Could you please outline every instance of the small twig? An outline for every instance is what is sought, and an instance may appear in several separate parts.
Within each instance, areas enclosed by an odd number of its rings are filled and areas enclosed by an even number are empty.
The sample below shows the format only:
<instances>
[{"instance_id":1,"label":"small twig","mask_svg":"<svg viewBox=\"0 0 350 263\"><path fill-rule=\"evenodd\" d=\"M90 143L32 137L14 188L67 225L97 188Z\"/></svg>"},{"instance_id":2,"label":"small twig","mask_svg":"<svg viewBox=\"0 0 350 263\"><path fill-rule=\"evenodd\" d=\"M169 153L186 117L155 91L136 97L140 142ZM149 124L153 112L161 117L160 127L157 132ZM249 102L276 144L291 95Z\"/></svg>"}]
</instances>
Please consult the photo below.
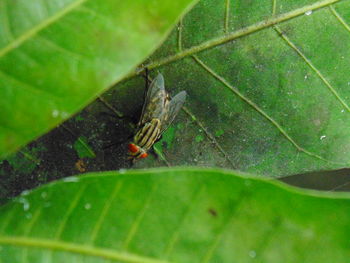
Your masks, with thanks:
<instances>
[{"instance_id":1,"label":"small twig","mask_svg":"<svg viewBox=\"0 0 350 263\"><path fill-rule=\"evenodd\" d=\"M110 104L101 96L98 96L98 100L100 101L108 108L113 112L120 118L122 118L125 116L122 113L117 110Z\"/></svg>"}]
</instances>

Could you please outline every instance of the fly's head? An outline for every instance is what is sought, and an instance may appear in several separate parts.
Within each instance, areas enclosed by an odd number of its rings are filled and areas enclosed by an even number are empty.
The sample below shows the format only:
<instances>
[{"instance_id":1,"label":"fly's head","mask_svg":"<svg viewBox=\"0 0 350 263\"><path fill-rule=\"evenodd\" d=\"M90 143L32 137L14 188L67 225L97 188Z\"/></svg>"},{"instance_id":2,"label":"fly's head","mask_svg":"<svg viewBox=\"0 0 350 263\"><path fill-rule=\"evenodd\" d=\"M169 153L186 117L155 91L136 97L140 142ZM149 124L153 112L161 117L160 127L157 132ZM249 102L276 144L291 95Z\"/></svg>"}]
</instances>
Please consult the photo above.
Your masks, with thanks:
<instances>
[{"instance_id":1,"label":"fly's head","mask_svg":"<svg viewBox=\"0 0 350 263\"><path fill-rule=\"evenodd\" d=\"M147 157L148 155L148 154L143 148L139 146L134 143L129 143L128 146L128 151L129 159L135 160L136 159L142 159Z\"/></svg>"}]
</instances>

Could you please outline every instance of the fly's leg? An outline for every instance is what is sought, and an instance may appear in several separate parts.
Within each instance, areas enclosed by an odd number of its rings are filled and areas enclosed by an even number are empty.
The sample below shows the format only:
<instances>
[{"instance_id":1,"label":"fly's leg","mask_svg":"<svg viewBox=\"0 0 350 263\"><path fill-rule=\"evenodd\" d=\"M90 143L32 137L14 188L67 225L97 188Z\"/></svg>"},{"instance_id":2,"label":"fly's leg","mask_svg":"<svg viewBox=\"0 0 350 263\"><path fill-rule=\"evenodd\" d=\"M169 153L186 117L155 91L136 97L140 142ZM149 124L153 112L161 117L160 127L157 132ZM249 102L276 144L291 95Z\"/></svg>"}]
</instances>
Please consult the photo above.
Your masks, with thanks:
<instances>
[{"instance_id":1,"label":"fly's leg","mask_svg":"<svg viewBox=\"0 0 350 263\"><path fill-rule=\"evenodd\" d=\"M124 127L124 131L123 133L127 136L121 136L124 138L114 139L113 139L103 145L103 150L106 150L114 146L121 146L126 142L131 140L135 131L135 119L131 117L123 115L122 113L117 110L100 96L98 99L108 110L108 112L104 111L99 113L101 115L105 115L114 119L113 124L114 122L116 126L120 126Z\"/></svg>"},{"instance_id":2,"label":"fly's leg","mask_svg":"<svg viewBox=\"0 0 350 263\"><path fill-rule=\"evenodd\" d=\"M129 116L126 116L122 113L116 109L103 98L100 96L99 95L98 100L110 111L108 112L102 112L99 114L104 114L108 116L112 117L116 119L123 119L127 121L129 128L133 133L135 129L135 124L136 122L134 118Z\"/></svg>"},{"instance_id":3,"label":"fly's leg","mask_svg":"<svg viewBox=\"0 0 350 263\"><path fill-rule=\"evenodd\" d=\"M117 141L111 142L113 143L106 144L103 146L103 150L109 149L110 148L114 146L118 146L118 147L127 142L131 141L133 137L133 134L132 134L127 137L128 138L123 138Z\"/></svg>"},{"instance_id":4,"label":"fly's leg","mask_svg":"<svg viewBox=\"0 0 350 263\"><path fill-rule=\"evenodd\" d=\"M154 147L151 147L148 151L149 154L154 156L155 158L159 160L160 158L159 154L158 154L160 151L158 148L153 146Z\"/></svg>"}]
</instances>

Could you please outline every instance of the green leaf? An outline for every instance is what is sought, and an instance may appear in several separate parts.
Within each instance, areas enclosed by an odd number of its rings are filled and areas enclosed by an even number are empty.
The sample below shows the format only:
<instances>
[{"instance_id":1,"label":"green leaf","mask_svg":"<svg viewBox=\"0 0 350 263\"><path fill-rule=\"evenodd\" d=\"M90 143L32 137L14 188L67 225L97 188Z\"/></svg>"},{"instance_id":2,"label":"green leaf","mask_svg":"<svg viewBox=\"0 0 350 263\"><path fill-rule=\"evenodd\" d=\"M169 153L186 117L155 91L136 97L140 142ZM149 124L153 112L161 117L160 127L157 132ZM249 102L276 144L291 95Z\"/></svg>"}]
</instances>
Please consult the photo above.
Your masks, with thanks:
<instances>
[{"instance_id":1,"label":"green leaf","mask_svg":"<svg viewBox=\"0 0 350 263\"><path fill-rule=\"evenodd\" d=\"M94 152L87 142L87 138L83 136L80 136L75 142L73 146L77 153L80 159L81 158L86 158L84 157L91 158L95 158L96 156Z\"/></svg>"},{"instance_id":2,"label":"green leaf","mask_svg":"<svg viewBox=\"0 0 350 263\"><path fill-rule=\"evenodd\" d=\"M346 0L253 1L239 0L226 1L201 0L190 12L186 14L165 43L145 64L156 72L150 72L153 77L160 71L164 75L166 87L173 95L182 90L186 90L188 95L184 111L175 122L182 124L184 128L175 130L176 143L169 147L164 147L163 154L171 165L195 165L216 166L275 176L280 176L311 171L334 169L350 166L350 80L349 76L350 60L350 1ZM116 109L128 112L130 105L139 106L127 92L136 91L141 79L135 76L116 86L114 94L111 90L106 96ZM143 161L138 163L138 168L163 165L157 162Z\"/></svg>"},{"instance_id":3,"label":"green leaf","mask_svg":"<svg viewBox=\"0 0 350 263\"><path fill-rule=\"evenodd\" d=\"M166 262L272 262L331 262L347 262L349 255L350 195L301 190L276 182L222 170L190 168L110 172L79 177L69 177L62 181L52 183L16 198L0 209L0 262Z\"/></svg>"},{"instance_id":4,"label":"green leaf","mask_svg":"<svg viewBox=\"0 0 350 263\"><path fill-rule=\"evenodd\" d=\"M155 0L125 1L103 0L97 2L90 0L61 0L45 1L37 0L25 1L0 0L0 158L49 130L79 110L113 84L117 82L150 54L164 38L171 27L184 10L188 8L192 1L188 0L173 1L167 0L163 1Z\"/></svg>"},{"instance_id":5,"label":"green leaf","mask_svg":"<svg viewBox=\"0 0 350 263\"><path fill-rule=\"evenodd\" d=\"M40 160L36 156L39 149L30 149L32 150L25 151L23 150L17 153L10 155L6 160L13 169L14 173L18 173L29 174L34 171L37 166L40 165Z\"/></svg>"}]
</instances>

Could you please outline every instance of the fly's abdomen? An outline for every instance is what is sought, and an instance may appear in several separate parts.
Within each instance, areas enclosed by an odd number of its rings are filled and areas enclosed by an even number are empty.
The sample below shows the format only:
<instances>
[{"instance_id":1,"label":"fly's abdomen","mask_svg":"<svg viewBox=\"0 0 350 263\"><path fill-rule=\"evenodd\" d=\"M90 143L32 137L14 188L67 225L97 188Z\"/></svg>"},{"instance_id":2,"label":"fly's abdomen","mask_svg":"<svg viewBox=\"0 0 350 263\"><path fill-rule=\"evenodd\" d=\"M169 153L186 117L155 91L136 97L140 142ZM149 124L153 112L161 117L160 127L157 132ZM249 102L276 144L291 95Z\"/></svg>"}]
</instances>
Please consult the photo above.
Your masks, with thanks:
<instances>
[{"instance_id":1,"label":"fly's abdomen","mask_svg":"<svg viewBox=\"0 0 350 263\"><path fill-rule=\"evenodd\" d=\"M134 143L140 147L141 147L146 150L148 150L155 142L159 137L160 133L161 123L159 119L152 119L151 122L146 123L137 133L134 138Z\"/></svg>"}]
</instances>

